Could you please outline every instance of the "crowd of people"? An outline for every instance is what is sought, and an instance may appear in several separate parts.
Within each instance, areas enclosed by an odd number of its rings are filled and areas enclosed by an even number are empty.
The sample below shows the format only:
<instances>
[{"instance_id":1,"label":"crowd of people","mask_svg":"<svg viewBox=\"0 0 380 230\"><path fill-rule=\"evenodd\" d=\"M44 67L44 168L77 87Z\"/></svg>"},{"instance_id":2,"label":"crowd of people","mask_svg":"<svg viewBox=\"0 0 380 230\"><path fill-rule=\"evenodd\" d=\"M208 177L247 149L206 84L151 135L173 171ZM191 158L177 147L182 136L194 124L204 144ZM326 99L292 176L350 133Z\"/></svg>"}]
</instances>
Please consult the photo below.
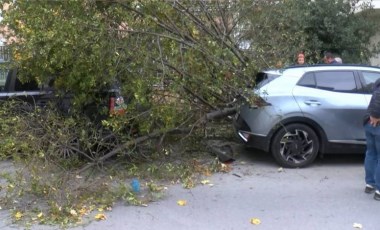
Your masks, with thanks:
<instances>
[{"instance_id":1,"label":"crowd of people","mask_svg":"<svg viewBox=\"0 0 380 230\"><path fill-rule=\"evenodd\" d=\"M327 64L343 64L342 58L334 56L335 55L331 52L328 51L324 53L323 62ZM306 64L306 60L304 52L300 52L297 54L297 58L296 63L298 65L302 65Z\"/></svg>"}]
</instances>

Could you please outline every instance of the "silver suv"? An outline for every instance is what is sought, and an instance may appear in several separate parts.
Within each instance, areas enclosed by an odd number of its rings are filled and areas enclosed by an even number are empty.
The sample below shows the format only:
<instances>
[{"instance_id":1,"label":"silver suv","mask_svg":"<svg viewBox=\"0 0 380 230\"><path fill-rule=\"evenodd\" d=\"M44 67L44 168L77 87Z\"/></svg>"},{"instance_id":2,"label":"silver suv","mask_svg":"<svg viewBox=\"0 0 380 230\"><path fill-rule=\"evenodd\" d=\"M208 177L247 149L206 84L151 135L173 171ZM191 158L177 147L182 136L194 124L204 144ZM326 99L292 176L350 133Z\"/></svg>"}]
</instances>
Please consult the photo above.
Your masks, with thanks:
<instances>
[{"instance_id":1,"label":"silver suv","mask_svg":"<svg viewBox=\"0 0 380 230\"><path fill-rule=\"evenodd\" d=\"M270 152L279 165L290 168L303 167L311 164L319 154L332 153L365 153L365 135L363 127L363 118L370 100L374 82L380 77L380 67L357 65L314 65L312 66L296 66L278 70L265 71L258 74L257 78L258 82L254 91L258 97L253 104L246 103L241 107L234 120L234 124L238 137L248 146Z\"/></svg>"}]
</instances>

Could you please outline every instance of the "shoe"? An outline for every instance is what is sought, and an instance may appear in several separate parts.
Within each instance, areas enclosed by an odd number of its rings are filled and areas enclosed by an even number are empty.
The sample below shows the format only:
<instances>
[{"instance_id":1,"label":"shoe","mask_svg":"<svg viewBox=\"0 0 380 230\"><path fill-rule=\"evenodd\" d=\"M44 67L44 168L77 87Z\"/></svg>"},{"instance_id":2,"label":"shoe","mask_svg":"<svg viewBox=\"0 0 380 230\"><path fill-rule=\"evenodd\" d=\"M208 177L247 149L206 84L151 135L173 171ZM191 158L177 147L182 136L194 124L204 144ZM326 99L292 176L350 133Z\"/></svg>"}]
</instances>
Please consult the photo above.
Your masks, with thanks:
<instances>
[{"instance_id":1,"label":"shoe","mask_svg":"<svg viewBox=\"0 0 380 230\"><path fill-rule=\"evenodd\" d=\"M365 188L364 192L370 194L374 192L375 192L375 188L371 185L367 184Z\"/></svg>"},{"instance_id":2,"label":"shoe","mask_svg":"<svg viewBox=\"0 0 380 230\"><path fill-rule=\"evenodd\" d=\"M378 190L377 189L374 195L374 199L380 201L380 191Z\"/></svg>"}]
</instances>

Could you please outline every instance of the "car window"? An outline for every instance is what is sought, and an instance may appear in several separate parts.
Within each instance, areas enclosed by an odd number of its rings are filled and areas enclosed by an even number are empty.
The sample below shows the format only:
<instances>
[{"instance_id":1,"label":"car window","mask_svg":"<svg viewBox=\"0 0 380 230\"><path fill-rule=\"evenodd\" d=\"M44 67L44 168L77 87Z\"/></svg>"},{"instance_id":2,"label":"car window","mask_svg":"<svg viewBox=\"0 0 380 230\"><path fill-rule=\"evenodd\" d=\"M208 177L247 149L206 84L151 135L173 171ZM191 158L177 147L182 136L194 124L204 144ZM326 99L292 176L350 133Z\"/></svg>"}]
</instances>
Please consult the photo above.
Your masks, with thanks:
<instances>
[{"instance_id":1,"label":"car window","mask_svg":"<svg viewBox=\"0 0 380 230\"><path fill-rule=\"evenodd\" d=\"M314 73L310 72L308 73L306 73L301 79L298 83L297 85L308 87L316 88L314 87L316 87L316 83L314 75Z\"/></svg>"},{"instance_id":2,"label":"car window","mask_svg":"<svg viewBox=\"0 0 380 230\"><path fill-rule=\"evenodd\" d=\"M34 80L29 80L26 82L24 82L20 81L18 77L16 78L15 87L15 91L38 91L39 89L38 83Z\"/></svg>"},{"instance_id":3,"label":"car window","mask_svg":"<svg viewBox=\"0 0 380 230\"><path fill-rule=\"evenodd\" d=\"M363 88L366 93L372 93L374 84L376 81L376 80L380 78L380 73L376 72L362 71L361 83L363 84Z\"/></svg>"},{"instance_id":4,"label":"car window","mask_svg":"<svg viewBox=\"0 0 380 230\"><path fill-rule=\"evenodd\" d=\"M260 88L267 84L273 80L282 75L278 74L275 74L263 72L259 72L256 76L255 82L256 84L256 88Z\"/></svg>"},{"instance_id":5,"label":"car window","mask_svg":"<svg viewBox=\"0 0 380 230\"><path fill-rule=\"evenodd\" d=\"M4 89L7 77L8 71L7 69L0 69L0 91L3 91Z\"/></svg>"},{"instance_id":6,"label":"car window","mask_svg":"<svg viewBox=\"0 0 380 230\"><path fill-rule=\"evenodd\" d=\"M315 72L315 76L316 80L317 88L336 92L346 92L348 93L357 92L357 86L355 80L354 72L350 71L322 71L320 72Z\"/></svg>"}]
</instances>

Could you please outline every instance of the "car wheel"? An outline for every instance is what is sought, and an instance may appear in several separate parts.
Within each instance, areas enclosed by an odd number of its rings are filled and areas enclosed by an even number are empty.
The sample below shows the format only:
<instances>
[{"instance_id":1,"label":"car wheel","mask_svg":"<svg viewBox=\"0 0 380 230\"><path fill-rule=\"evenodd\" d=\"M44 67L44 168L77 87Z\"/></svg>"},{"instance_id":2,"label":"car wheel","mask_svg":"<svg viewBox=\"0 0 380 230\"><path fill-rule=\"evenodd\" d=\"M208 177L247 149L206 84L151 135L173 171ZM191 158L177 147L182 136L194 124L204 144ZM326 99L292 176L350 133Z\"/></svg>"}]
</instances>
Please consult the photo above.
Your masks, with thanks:
<instances>
[{"instance_id":1,"label":"car wheel","mask_svg":"<svg viewBox=\"0 0 380 230\"><path fill-rule=\"evenodd\" d=\"M275 135L272 141L271 146L271 152L278 164L284 167L291 168L303 167L311 164L315 159L318 154L319 148L319 142L318 137L314 131L309 127L305 125L301 124L292 124L281 127Z\"/></svg>"}]
</instances>

